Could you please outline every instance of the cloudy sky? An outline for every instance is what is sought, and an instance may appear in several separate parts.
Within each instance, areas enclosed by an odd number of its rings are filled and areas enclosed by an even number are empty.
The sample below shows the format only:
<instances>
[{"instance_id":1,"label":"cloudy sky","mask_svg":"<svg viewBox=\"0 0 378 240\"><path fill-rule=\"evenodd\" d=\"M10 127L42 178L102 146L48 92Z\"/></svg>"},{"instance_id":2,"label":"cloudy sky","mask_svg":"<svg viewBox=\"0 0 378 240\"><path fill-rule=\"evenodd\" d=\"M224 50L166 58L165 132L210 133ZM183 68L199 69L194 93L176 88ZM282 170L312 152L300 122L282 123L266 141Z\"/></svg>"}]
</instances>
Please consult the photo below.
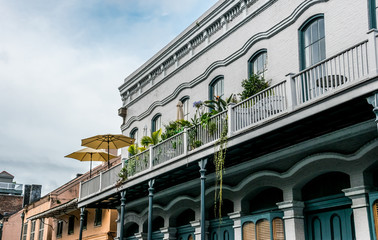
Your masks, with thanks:
<instances>
[{"instance_id":1,"label":"cloudy sky","mask_svg":"<svg viewBox=\"0 0 378 240\"><path fill-rule=\"evenodd\" d=\"M0 0L0 160L0 172L4 170L15 176L15 182L23 184L41 184L44 195L75 177L76 173L82 173L89 170L89 163L63 157L81 148L81 139L99 134L112 133L120 133L121 118L117 116L117 109L122 105L118 89L126 77L158 51L215 3L216 0L101 0L84 1L74 0L55 1L49 0Z\"/></svg>"}]
</instances>

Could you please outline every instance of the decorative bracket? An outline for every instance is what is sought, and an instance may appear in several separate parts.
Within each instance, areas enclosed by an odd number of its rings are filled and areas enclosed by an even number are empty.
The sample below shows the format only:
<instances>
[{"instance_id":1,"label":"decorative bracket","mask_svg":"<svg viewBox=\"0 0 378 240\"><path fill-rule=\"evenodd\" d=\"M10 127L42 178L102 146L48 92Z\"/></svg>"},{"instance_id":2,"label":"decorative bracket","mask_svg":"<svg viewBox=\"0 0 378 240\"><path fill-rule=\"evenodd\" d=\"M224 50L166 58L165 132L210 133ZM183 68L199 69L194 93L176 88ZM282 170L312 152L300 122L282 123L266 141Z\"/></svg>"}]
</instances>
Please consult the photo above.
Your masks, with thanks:
<instances>
[{"instance_id":1,"label":"decorative bracket","mask_svg":"<svg viewBox=\"0 0 378 240\"><path fill-rule=\"evenodd\" d=\"M373 112L374 112L376 116L376 120L375 121L377 125L377 130L378 128L378 92L375 92L377 93L373 93L375 94L369 97L367 97L367 99L368 103L372 105L374 108L373 107Z\"/></svg>"}]
</instances>

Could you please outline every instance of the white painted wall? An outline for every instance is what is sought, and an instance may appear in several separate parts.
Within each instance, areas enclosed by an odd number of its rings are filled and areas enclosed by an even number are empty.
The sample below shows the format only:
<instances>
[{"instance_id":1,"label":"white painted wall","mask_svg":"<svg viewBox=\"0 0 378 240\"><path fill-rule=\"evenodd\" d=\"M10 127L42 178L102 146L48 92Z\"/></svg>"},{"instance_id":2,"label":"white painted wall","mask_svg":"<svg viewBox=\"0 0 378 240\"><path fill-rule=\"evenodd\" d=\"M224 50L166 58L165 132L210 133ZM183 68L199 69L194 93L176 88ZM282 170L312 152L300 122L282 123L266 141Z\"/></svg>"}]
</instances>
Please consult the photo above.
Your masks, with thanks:
<instances>
[{"instance_id":1,"label":"white painted wall","mask_svg":"<svg viewBox=\"0 0 378 240\"><path fill-rule=\"evenodd\" d=\"M310 17L319 13L324 13L326 37L326 56L329 57L367 38L368 24L368 12L366 0L347 1L343 0L315 1L303 1L299 0L283 1L276 1L269 7L240 26L241 22L270 0L259 0L239 15L216 33L193 50L194 56L189 53L178 62L181 67L186 61L194 60L175 73L165 77L162 72L154 81L155 86L151 88L150 83L143 88L142 95L138 98L136 93L132 96L133 101L126 101L125 105L128 109L126 124L123 128L123 133L128 136L134 127L139 128L139 135L141 139L144 125L148 127L148 134L150 133L152 117L158 113L162 113L162 125L176 119L176 105L180 98L186 95L190 95L190 106L195 101L208 99L208 89L210 81L219 75L224 75L225 96L241 92L241 81L247 77L248 73L247 60L257 51L262 48L266 48L268 53L268 71L265 78L273 84L284 80L286 74L291 72L298 73L299 69L298 28ZM226 3L222 3L223 9L209 19L207 25L197 27L199 31L194 31L192 37L197 35L210 24L235 5L239 1L229 1ZM195 86L178 91L178 86L184 84L188 85L197 79L201 79ZM165 60L164 58L148 69L141 70L140 74L156 69ZM250 40L262 35L267 36L251 45ZM175 63L167 70L167 74L175 72ZM176 49L172 49L172 53L176 52L180 47L186 45L184 40ZM143 77L137 77L127 80L130 82L137 81ZM195 109L191 107L191 118L195 114ZM274 27L283 29L275 32L271 29ZM121 91L124 97L128 88ZM130 118L138 119L130 124ZM300 7L306 3L310 3L304 8ZM284 22L289 22L287 26L282 26ZM228 33L226 38L220 39ZM303 11L298 13L298 8ZM212 68L219 63L217 68ZM140 73L134 73L135 77ZM156 107L151 105L158 103ZM217 6L221 6L218 1ZM171 45L176 43L171 41ZM158 53L155 58L159 57Z\"/></svg>"}]
</instances>

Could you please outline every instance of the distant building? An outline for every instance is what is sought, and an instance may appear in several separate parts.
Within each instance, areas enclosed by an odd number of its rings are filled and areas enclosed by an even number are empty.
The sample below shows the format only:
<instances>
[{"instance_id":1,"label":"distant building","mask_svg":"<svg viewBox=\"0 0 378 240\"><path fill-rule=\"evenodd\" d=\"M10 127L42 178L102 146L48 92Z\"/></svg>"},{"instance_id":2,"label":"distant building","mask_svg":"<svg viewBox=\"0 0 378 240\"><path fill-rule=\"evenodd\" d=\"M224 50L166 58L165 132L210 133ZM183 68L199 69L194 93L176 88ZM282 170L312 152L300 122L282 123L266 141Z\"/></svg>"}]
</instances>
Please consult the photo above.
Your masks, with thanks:
<instances>
[{"instance_id":1,"label":"distant building","mask_svg":"<svg viewBox=\"0 0 378 240\"><path fill-rule=\"evenodd\" d=\"M77 206L79 194L79 182L89 180L89 172L82 174L78 174L77 177L49 193L41 198L34 200L36 196L32 190L30 194L30 203L25 204L24 208L16 214L12 215L4 225L4 229L3 240L19 240L21 236L23 240L53 240L57 239L74 240L78 239L80 224L80 210ZM85 216L83 236L87 239L94 239L113 240L116 235L116 220L118 215L116 210L108 209L95 208L84 211ZM107 169L107 164L102 164L92 170L92 179L99 179L102 172ZM115 158L110 161L110 166L116 165L120 162L120 158ZM29 189L34 189L32 185Z\"/></svg>"}]
</instances>

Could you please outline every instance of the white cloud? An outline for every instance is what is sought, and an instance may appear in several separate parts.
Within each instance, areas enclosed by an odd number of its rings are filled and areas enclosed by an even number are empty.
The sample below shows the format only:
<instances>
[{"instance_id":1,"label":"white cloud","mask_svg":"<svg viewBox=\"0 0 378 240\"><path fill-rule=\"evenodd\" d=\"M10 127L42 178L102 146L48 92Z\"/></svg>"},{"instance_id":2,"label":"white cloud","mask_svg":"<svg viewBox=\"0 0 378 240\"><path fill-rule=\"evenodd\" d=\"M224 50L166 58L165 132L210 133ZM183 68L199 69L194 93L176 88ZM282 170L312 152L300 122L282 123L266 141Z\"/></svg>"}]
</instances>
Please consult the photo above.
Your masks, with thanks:
<instances>
[{"instance_id":1,"label":"white cloud","mask_svg":"<svg viewBox=\"0 0 378 240\"><path fill-rule=\"evenodd\" d=\"M2 32L0 39L0 122L0 171L5 170L14 175L16 182L26 184L42 184L44 194L67 182L78 173L88 171L89 165L72 159L65 159L64 156L81 148L80 139L102 133L120 133L121 118L117 117L117 109L122 105L118 90L124 78L182 31L216 1L207 1L205 6L203 1L197 0L178 1L174 0L153 1L149 0L139 0L121 1L117 0L105 1L96 0L89 2L72 0L58 1L37 0L33 1L22 0L18 1L0 0L0 28Z\"/></svg>"}]
</instances>

